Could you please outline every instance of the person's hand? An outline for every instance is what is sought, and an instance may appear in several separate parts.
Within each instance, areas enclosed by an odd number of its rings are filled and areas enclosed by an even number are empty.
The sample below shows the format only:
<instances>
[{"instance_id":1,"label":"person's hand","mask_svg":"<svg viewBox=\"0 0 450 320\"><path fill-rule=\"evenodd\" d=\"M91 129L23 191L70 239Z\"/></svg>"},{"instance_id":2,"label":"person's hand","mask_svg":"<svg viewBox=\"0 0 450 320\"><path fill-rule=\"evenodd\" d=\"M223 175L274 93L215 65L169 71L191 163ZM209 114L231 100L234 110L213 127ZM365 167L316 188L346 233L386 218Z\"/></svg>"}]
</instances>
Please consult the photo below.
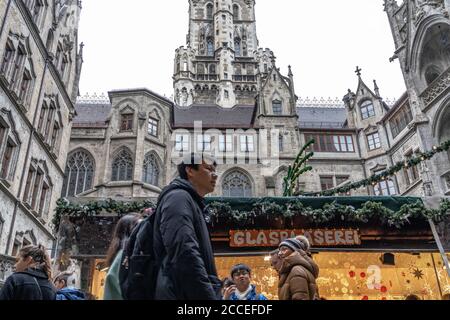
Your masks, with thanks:
<instances>
[{"instance_id":1,"label":"person's hand","mask_svg":"<svg viewBox=\"0 0 450 320\"><path fill-rule=\"evenodd\" d=\"M231 296L235 291L237 286L233 285L228 287L224 290L223 299L225 300L229 300Z\"/></svg>"}]
</instances>

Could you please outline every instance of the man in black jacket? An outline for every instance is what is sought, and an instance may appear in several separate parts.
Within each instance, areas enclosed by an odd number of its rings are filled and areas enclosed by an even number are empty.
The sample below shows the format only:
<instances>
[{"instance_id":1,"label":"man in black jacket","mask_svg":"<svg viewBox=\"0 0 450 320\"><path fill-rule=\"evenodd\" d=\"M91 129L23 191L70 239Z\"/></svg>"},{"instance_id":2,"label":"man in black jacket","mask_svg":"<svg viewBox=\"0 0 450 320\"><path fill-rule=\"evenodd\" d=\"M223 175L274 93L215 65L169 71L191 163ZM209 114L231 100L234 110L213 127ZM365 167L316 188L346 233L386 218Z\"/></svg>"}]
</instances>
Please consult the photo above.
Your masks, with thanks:
<instances>
[{"instance_id":1,"label":"man in black jacket","mask_svg":"<svg viewBox=\"0 0 450 320\"><path fill-rule=\"evenodd\" d=\"M160 202L156 214L154 237L154 243L157 257L161 257L162 261L157 280L155 298L159 300L215 300L220 299L221 281L218 279L210 237L205 218L204 196L214 191L217 179L216 170L216 162L211 158L203 154L191 154L178 166L179 178L175 179L169 186L165 188L160 196Z\"/></svg>"}]
</instances>

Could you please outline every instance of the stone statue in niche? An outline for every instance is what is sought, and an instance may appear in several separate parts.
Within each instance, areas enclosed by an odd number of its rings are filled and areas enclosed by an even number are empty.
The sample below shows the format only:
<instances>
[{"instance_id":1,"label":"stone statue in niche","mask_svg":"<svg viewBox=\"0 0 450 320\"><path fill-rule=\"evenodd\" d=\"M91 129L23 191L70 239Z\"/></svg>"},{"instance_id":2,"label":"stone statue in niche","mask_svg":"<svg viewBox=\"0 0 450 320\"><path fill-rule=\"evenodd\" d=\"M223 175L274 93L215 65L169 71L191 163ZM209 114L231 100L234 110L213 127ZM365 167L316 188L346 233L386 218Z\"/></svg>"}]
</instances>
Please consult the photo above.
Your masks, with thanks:
<instances>
[{"instance_id":1,"label":"stone statue in niche","mask_svg":"<svg viewBox=\"0 0 450 320\"><path fill-rule=\"evenodd\" d=\"M182 106L187 106L188 100L188 93L186 88L183 88L182 92L181 93L181 101L180 101Z\"/></svg>"}]
</instances>

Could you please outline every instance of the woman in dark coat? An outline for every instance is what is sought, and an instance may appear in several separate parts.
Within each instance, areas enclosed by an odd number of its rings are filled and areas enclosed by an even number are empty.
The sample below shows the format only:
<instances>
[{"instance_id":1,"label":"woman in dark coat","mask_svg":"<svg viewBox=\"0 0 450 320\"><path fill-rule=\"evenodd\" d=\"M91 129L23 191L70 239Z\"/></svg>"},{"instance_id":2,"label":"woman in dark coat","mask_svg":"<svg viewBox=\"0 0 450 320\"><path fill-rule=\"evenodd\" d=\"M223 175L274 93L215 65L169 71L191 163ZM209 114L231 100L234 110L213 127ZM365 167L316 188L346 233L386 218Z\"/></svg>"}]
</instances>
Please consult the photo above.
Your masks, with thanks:
<instances>
[{"instance_id":1,"label":"woman in dark coat","mask_svg":"<svg viewBox=\"0 0 450 320\"><path fill-rule=\"evenodd\" d=\"M51 266L49 257L46 252L46 250L42 245L36 246L31 245L22 248L16 258L16 262L15 266L16 272L9 277L7 279L0 293L0 300L56 300L56 290L51 281Z\"/></svg>"}]
</instances>

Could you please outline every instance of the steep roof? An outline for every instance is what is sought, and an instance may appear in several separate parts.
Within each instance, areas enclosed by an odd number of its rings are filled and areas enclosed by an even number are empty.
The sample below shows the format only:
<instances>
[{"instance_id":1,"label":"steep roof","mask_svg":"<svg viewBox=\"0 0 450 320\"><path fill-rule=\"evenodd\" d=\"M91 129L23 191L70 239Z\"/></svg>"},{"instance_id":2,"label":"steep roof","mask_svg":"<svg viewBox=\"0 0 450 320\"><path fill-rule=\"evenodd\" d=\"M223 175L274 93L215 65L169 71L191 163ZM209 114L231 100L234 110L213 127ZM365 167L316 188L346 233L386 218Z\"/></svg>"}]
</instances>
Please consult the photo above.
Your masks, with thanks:
<instances>
[{"instance_id":1,"label":"steep roof","mask_svg":"<svg viewBox=\"0 0 450 320\"><path fill-rule=\"evenodd\" d=\"M202 121L202 128L250 128L253 126L252 122L255 106L251 105L238 105L230 109L221 108L219 105L193 105L189 107L184 107L174 106L174 128L194 128L194 121Z\"/></svg>"},{"instance_id":2,"label":"steep roof","mask_svg":"<svg viewBox=\"0 0 450 320\"><path fill-rule=\"evenodd\" d=\"M111 111L112 106L108 103L76 103L75 108L77 114L74 119L73 122L74 127L82 127L89 126L98 127L105 126L108 118Z\"/></svg>"},{"instance_id":3,"label":"steep roof","mask_svg":"<svg viewBox=\"0 0 450 320\"><path fill-rule=\"evenodd\" d=\"M304 128L344 128L347 119L346 116L346 110L341 108L337 109L337 108L310 107L309 107L297 107L297 113L299 116L299 127Z\"/></svg>"}]
</instances>

